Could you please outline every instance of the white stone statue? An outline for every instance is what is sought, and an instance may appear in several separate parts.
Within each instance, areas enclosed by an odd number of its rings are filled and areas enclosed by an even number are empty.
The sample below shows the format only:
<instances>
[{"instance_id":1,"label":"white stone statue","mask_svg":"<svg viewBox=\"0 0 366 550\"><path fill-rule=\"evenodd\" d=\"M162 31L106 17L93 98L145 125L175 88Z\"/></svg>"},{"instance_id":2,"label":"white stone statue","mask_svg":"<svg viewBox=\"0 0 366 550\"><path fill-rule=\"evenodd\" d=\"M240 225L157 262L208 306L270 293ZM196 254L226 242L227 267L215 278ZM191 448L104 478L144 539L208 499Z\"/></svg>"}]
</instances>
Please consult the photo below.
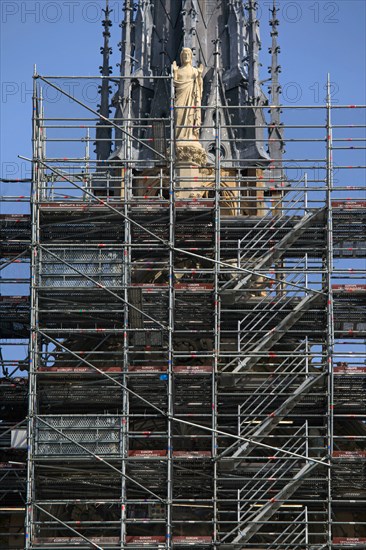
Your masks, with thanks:
<instances>
[{"instance_id":1,"label":"white stone statue","mask_svg":"<svg viewBox=\"0 0 366 550\"><path fill-rule=\"evenodd\" d=\"M183 48L180 55L181 63L179 68L174 60L172 67L175 91L175 107L176 135L177 146L194 146L203 147L198 143L201 123L201 104L203 88L203 80L202 76L203 70L202 64L198 68L192 67L192 50L189 48Z\"/></svg>"}]
</instances>

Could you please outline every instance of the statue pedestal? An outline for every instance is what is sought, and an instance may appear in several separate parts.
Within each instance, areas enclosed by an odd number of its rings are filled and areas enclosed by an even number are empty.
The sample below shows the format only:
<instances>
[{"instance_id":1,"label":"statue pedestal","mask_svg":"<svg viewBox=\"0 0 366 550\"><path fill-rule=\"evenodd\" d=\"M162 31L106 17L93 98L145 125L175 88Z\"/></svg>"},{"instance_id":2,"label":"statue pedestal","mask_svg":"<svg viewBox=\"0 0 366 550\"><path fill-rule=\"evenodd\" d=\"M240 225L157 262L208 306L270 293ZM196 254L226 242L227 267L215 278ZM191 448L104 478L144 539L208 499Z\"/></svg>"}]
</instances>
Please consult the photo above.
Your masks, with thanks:
<instances>
[{"instance_id":1,"label":"statue pedestal","mask_svg":"<svg viewBox=\"0 0 366 550\"><path fill-rule=\"evenodd\" d=\"M195 165L188 163L180 162L176 164L176 183L175 194L177 199L196 198L202 197L204 190L203 174L201 174L201 166Z\"/></svg>"},{"instance_id":2,"label":"statue pedestal","mask_svg":"<svg viewBox=\"0 0 366 550\"><path fill-rule=\"evenodd\" d=\"M201 144L197 141L191 142L177 142L176 147L176 180L175 193L177 199L198 198L202 197L205 191L204 167L207 163L207 155Z\"/></svg>"}]
</instances>

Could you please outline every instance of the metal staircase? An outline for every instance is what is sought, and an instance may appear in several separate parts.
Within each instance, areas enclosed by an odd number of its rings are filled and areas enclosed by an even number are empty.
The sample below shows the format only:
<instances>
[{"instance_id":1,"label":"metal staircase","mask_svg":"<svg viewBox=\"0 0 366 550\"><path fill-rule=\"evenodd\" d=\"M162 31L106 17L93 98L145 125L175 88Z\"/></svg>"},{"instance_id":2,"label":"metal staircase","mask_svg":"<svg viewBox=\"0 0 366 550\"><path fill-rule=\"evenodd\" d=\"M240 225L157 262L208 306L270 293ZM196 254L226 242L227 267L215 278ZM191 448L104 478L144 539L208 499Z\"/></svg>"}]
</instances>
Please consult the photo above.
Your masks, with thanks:
<instances>
[{"instance_id":1,"label":"metal staircase","mask_svg":"<svg viewBox=\"0 0 366 550\"><path fill-rule=\"evenodd\" d=\"M303 545L307 543L308 536L307 515L307 506L294 516L292 523L284 527L282 531L271 544L267 545L267 550L278 550L287 549L290 544L293 550L302 550L304 546Z\"/></svg>"},{"instance_id":2,"label":"metal staircase","mask_svg":"<svg viewBox=\"0 0 366 550\"><path fill-rule=\"evenodd\" d=\"M324 216L324 209L320 209L313 212L307 212L289 231L288 228L295 219L286 217L285 221L281 221L282 215L278 221L273 216L271 219L270 227L265 227L259 237L260 241L263 244L254 252L250 258L249 264L252 268L253 272L247 275L237 282L233 290L238 290L248 285L256 273L265 268L268 267L281 258L285 253L305 232L310 226L318 222ZM241 251L240 265L245 264L248 245L247 241ZM284 229L288 230L282 238L273 246L273 242L278 234Z\"/></svg>"},{"instance_id":3,"label":"metal staircase","mask_svg":"<svg viewBox=\"0 0 366 550\"><path fill-rule=\"evenodd\" d=\"M306 259L302 258L291 269L292 273L273 281L272 285L238 323L238 356L224 367L223 371L230 370L234 373L248 373L259 362L265 353L270 351L273 346L312 308L322 295L314 289L308 287L304 274L298 271Z\"/></svg>"},{"instance_id":4,"label":"metal staircase","mask_svg":"<svg viewBox=\"0 0 366 550\"><path fill-rule=\"evenodd\" d=\"M320 222L324 216L324 209L308 210L306 191L303 187L304 183L301 179L285 196L276 201L272 200L272 207L264 217L258 219L254 226L238 241L237 265L241 268L249 271L247 275L241 277L236 276L222 286L222 290L229 288L235 290L239 290L247 287L254 277L258 277L261 271L278 261L304 234L310 227Z\"/></svg>"},{"instance_id":5,"label":"metal staircase","mask_svg":"<svg viewBox=\"0 0 366 550\"><path fill-rule=\"evenodd\" d=\"M231 544L246 543L262 528L264 523L282 506L283 502L291 497L307 477L320 464L308 460L307 433L307 426L305 422L302 426L295 428L290 428L293 432L292 437L288 439L284 445L270 457L266 459L256 471L246 482L239 491L238 498L238 526L223 538L223 542L230 542ZM297 459L282 452L294 453L305 457ZM300 534L297 530L296 536L299 543ZM282 533L281 536L286 536L290 533ZM305 536L305 531L301 534ZM305 540L300 541L304 544Z\"/></svg>"},{"instance_id":6,"label":"metal staircase","mask_svg":"<svg viewBox=\"0 0 366 550\"><path fill-rule=\"evenodd\" d=\"M316 463L309 462L302 467L294 476L292 480L280 491L265 504L257 514L255 512L239 524L239 531L232 543L246 543L258 532L261 527L263 522L269 519L281 506L284 501L289 499L303 482L303 480L319 465ZM242 526L245 529L241 530ZM248 525L245 528L244 525Z\"/></svg>"},{"instance_id":7,"label":"metal staircase","mask_svg":"<svg viewBox=\"0 0 366 550\"><path fill-rule=\"evenodd\" d=\"M299 358L298 354L304 350L304 344L299 344L294 350L294 356L288 356L274 369L273 373L268 372L265 380L254 389L243 403L238 406L239 436L248 438L252 441L234 443L222 452L220 456L229 456L233 458L246 457L255 445L259 442L273 430L283 418L291 412L306 394L324 379L323 373L304 373L306 369L306 357ZM253 423L259 423L253 429ZM263 420L263 412L267 413ZM247 418L252 418L248 424Z\"/></svg>"}]
</instances>

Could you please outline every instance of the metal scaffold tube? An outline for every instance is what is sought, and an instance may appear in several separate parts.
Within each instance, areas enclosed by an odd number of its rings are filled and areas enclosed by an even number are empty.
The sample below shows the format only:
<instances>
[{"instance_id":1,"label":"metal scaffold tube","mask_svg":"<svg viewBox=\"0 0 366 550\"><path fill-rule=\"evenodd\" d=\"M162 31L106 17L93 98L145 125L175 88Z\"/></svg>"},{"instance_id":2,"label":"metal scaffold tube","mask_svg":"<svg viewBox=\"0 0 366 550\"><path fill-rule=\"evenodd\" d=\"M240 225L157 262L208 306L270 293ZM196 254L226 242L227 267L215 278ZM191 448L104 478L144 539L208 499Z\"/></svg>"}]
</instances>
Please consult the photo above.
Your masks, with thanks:
<instances>
[{"instance_id":1,"label":"metal scaffold tube","mask_svg":"<svg viewBox=\"0 0 366 550\"><path fill-rule=\"evenodd\" d=\"M327 134L326 141L326 178L327 236L326 259L326 287L328 292L327 301L327 325L326 348L326 355L328 367L328 382L327 386L328 396L328 437L327 441L328 445L328 460L331 462L334 448L333 443L333 409L334 405L333 400L333 387L334 335L334 319L333 296L332 284L334 259L333 256L333 212L332 208L333 186L333 151L331 111L330 78L328 74L327 85L327 111L326 130ZM332 545L332 522L333 518L332 505L332 470L329 468L328 475L328 544Z\"/></svg>"}]
</instances>

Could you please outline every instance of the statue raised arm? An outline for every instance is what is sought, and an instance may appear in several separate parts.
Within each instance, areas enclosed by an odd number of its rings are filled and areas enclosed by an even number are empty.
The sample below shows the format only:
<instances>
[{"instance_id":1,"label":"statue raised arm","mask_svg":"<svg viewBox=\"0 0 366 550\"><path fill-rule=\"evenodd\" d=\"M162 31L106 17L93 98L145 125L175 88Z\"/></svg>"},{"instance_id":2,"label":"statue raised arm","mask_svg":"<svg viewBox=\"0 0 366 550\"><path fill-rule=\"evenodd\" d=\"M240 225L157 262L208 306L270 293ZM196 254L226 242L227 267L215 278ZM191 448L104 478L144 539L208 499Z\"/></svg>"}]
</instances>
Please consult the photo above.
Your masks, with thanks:
<instances>
[{"instance_id":1,"label":"statue raised arm","mask_svg":"<svg viewBox=\"0 0 366 550\"><path fill-rule=\"evenodd\" d=\"M179 69L179 68L175 60L174 60L172 65L173 75L174 80L178 79L177 78L177 73Z\"/></svg>"}]
</instances>

